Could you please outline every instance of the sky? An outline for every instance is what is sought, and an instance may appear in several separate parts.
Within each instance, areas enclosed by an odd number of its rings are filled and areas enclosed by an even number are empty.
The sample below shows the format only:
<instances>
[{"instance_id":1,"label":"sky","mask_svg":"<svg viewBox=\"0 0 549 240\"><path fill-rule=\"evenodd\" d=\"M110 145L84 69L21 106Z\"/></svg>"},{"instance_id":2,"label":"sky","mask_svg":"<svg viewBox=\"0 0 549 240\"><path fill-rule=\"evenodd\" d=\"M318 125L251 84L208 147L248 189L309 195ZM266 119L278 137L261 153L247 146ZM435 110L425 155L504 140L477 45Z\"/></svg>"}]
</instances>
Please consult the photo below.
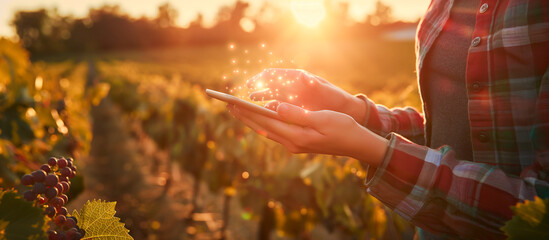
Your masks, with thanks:
<instances>
[{"instance_id":1,"label":"sky","mask_svg":"<svg viewBox=\"0 0 549 240\"><path fill-rule=\"evenodd\" d=\"M14 13L18 10L31 10L43 7L51 8L56 7L61 14L70 14L77 17L85 16L88 12L89 8L93 7L97 8L105 4L115 4L120 5L122 10L135 17L144 16L152 17L156 15L157 7L162 4L168 2L178 10L179 16L177 20L177 24L184 27L200 13L203 14L206 25L213 22L218 10L221 6L234 4L235 0L0 0L0 36L5 36L10 37L14 35L14 29L9 25ZM430 0L383 0L383 2L389 5L393 8L393 13L394 17L400 20L406 20L413 21L418 19L426 10ZM371 12L374 9L376 0L330 0L333 2L348 2L350 5L350 14L356 21L362 21L367 13ZM256 11L266 2L276 5L280 7L289 9L291 0L244 0L250 4L249 14L252 14Z\"/></svg>"}]
</instances>

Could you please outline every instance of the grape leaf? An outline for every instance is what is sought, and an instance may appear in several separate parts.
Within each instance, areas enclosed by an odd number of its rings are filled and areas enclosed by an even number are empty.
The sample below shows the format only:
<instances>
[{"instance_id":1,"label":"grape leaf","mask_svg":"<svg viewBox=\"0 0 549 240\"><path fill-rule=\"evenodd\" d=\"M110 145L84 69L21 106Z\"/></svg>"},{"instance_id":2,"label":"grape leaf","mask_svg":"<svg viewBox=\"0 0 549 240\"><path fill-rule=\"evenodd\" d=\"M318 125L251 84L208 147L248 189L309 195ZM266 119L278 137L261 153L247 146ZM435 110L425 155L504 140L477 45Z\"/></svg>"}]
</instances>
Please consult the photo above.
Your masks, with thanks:
<instances>
[{"instance_id":1,"label":"grape leaf","mask_svg":"<svg viewBox=\"0 0 549 240\"><path fill-rule=\"evenodd\" d=\"M525 201L525 203L519 203L514 207L512 207L515 216L510 220L501 228L509 238L507 239L549 239L549 212L546 210L549 205L549 199L543 199L536 197L534 201Z\"/></svg>"},{"instance_id":2,"label":"grape leaf","mask_svg":"<svg viewBox=\"0 0 549 240\"><path fill-rule=\"evenodd\" d=\"M85 204L80 212L74 211L73 216L77 218L77 225L86 232L82 239L99 239L103 240L118 239L133 239L129 234L123 223L119 222L119 218L114 216L116 212L115 209L116 202L109 202L98 200L89 201Z\"/></svg>"},{"instance_id":3,"label":"grape leaf","mask_svg":"<svg viewBox=\"0 0 549 240\"><path fill-rule=\"evenodd\" d=\"M33 239L37 240L42 239L46 239L45 231L46 231L46 223L42 208L34 207L32 203L25 200L15 191L0 191L0 239Z\"/></svg>"}]
</instances>

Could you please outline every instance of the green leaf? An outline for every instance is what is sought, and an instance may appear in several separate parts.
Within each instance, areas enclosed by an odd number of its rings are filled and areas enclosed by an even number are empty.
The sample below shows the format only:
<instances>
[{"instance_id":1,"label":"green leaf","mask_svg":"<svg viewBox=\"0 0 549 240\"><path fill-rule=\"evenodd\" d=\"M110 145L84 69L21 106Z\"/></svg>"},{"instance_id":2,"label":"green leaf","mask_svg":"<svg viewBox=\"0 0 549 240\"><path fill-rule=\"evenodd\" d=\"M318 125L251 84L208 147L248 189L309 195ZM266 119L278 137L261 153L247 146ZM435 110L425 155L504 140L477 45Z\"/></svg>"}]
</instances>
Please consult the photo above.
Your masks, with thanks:
<instances>
[{"instance_id":1,"label":"green leaf","mask_svg":"<svg viewBox=\"0 0 549 240\"><path fill-rule=\"evenodd\" d=\"M116 212L115 209L116 202L107 202L99 200L92 201L89 201L85 204L80 212L74 211L73 214L77 219L77 225L86 232L82 239L99 239L103 240L118 239L134 239L127 233L130 231L125 228L123 223L119 222L119 218L114 216Z\"/></svg>"},{"instance_id":2,"label":"green leaf","mask_svg":"<svg viewBox=\"0 0 549 240\"><path fill-rule=\"evenodd\" d=\"M34 207L32 203L25 200L17 193L13 191L0 191L0 239L20 240L27 239L32 239L37 240L42 239L46 239L45 230L46 232L46 223L42 208Z\"/></svg>"},{"instance_id":3,"label":"green leaf","mask_svg":"<svg viewBox=\"0 0 549 240\"><path fill-rule=\"evenodd\" d=\"M516 207L512 207L515 216L510 220L501 228L510 239L549 239L549 212L546 210L549 205L549 199L543 199L536 197L534 201L525 201L525 203L518 203Z\"/></svg>"}]
</instances>

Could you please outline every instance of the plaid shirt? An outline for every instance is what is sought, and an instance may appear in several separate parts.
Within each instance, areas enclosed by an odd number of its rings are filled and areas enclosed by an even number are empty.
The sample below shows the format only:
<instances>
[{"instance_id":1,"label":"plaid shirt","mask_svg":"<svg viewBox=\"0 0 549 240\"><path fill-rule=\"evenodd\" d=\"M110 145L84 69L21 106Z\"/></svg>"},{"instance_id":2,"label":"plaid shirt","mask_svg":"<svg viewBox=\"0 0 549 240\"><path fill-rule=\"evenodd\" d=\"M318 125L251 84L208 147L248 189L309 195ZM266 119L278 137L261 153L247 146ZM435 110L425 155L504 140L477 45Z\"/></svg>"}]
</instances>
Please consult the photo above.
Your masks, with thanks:
<instances>
[{"instance_id":1,"label":"plaid shirt","mask_svg":"<svg viewBox=\"0 0 549 240\"><path fill-rule=\"evenodd\" d=\"M452 237L490 239L505 237L499 228L513 216L510 206L536 196L549 197L548 175L549 171L549 0L481 0L478 8L472 41L468 51L466 77L469 117L474 159L456 159L450 145L435 150L406 140L424 139L430 123L429 107L424 105L425 116L412 108L403 108L388 109L362 97L368 104L367 118L364 125L374 132L390 139L387 154L378 169L371 169L366 182L368 192L405 218L423 229ZM433 0L419 26L416 42L417 68L418 78L422 79L422 65L426 55L448 19L454 0Z\"/></svg>"}]
</instances>

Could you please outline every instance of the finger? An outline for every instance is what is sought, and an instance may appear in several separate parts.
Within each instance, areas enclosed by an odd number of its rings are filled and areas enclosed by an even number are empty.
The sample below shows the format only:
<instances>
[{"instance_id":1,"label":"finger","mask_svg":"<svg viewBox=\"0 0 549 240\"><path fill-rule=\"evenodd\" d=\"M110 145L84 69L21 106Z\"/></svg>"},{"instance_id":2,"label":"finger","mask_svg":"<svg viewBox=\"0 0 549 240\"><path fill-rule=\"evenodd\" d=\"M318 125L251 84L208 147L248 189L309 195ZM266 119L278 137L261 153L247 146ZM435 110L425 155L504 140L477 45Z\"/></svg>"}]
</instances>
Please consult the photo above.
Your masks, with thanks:
<instances>
[{"instance_id":1,"label":"finger","mask_svg":"<svg viewBox=\"0 0 549 240\"><path fill-rule=\"evenodd\" d=\"M241 114L239 110L235 106L231 104L231 106L228 105L229 112L239 120L249 127L257 133L267 138L277 142L281 144L285 147L289 149L295 149L295 146L288 140L274 133L266 131L264 128L257 123L248 118L247 118Z\"/></svg>"},{"instance_id":2,"label":"finger","mask_svg":"<svg viewBox=\"0 0 549 240\"><path fill-rule=\"evenodd\" d=\"M278 106L280 103L280 102L275 100L275 101L268 102L264 107L265 107L274 111L276 111Z\"/></svg>"},{"instance_id":3,"label":"finger","mask_svg":"<svg viewBox=\"0 0 549 240\"><path fill-rule=\"evenodd\" d=\"M238 109L239 114L245 118L247 118L252 121L256 123L263 129L270 133L273 133L289 141L291 141L296 138L302 137L304 133L304 128L300 126L286 123L274 118L267 117L263 115L255 113L245 109L235 106L235 109Z\"/></svg>"},{"instance_id":4,"label":"finger","mask_svg":"<svg viewBox=\"0 0 549 240\"><path fill-rule=\"evenodd\" d=\"M268 88L260 91L258 91L252 92L249 97L250 97L251 100L256 101L266 101L274 99L274 96L272 91Z\"/></svg>"},{"instance_id":5,"label":"finger","mask_svg":"<svg viewBox=\"0 0 549 240\"><path fill-rule=\"evenodd\" d=\"M310 126L311 124L311 117L310 119L311 112L309 111L294 105L287 103L280 103L277 108L277 111L279 115L282 119L283 120L289 123L296 124L302 126Z\"/></svg>"},{"instance_id":6,"label":"finger","mask_svg":"<svg viewBox=\"0 0 549 240\"><path fill-rule=\"evenodd\" d=\"M326 114L331 111L324 110L318 111L310 111L303 108L284 102L279 104L276 111L279 115L283 121L304 127L308 133L309 128L316 130L314 131L322 134L321 129L325 126L333 123L333 116L330 114Z\"/></svg>"}]
</instances>

